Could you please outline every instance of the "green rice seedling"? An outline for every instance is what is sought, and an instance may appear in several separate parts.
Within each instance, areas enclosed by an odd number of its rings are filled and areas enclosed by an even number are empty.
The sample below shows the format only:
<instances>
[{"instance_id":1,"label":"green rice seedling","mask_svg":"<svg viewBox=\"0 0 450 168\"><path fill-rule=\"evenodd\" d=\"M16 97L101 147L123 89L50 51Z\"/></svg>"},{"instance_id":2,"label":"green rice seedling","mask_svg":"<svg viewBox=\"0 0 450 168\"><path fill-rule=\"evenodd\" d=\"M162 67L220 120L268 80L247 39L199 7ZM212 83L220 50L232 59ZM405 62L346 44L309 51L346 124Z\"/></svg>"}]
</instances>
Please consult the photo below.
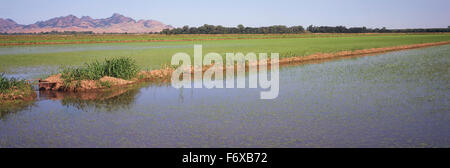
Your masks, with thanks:
<instances>
[{"instance_id":1,"label":"green rice seedling","mask_svg":"<svg viewBox=\"0 0 450 168\"><path fill-rule=\"evenodd\" d=\"M18 50L14 49L11 53L9 47L0 48L0 52L6 52L0 56L0 72L7 72L14 71L18 68L37 67L43 66L48 67L55 67L62 65L80 67L84 67L87 58L99 61L102 65L104 60L113 58L128 57L136 61L137 65L141 68L161 69L163 64L170 64L172 56L179 52L184 52L193 55L193 45L198 44L203 44L203 53L215 52L220 54L225 58L225 53L236 53L240 52L245 54L250 52L259 53L279 53L280 58L307 56L318 53L334 53L342 51L351 51L363 49L390 47L405 45L450 41L450 33L430 34L389 34L378 34L374 35L360 34L332 34L322 35L318 34L286 35L286 38L277 38L278 36L266 35L267 39L236 39L240 36L248 36L246 35L239 35L207 36L213 38L226 37L234 40L214 40L192 41L175 41L131 43L126 42L118 43L90 44L74 44L66 46L60 46L68 49L63 51L53 50L59 46L35 45L33 50ZM204 36L178 35L172 36L164 36L164 38L186 39L205 38ZM134 35L125 35L120 38L134 38ZM97 36L82 36L89 40ZM35 36L36 40L47 41L40 38L42 36ZM80 47L90 48L86 50L79 50ZM98 36L99 37L107 37L116 38L116 36Z\"/></svg>"}]
</instances>

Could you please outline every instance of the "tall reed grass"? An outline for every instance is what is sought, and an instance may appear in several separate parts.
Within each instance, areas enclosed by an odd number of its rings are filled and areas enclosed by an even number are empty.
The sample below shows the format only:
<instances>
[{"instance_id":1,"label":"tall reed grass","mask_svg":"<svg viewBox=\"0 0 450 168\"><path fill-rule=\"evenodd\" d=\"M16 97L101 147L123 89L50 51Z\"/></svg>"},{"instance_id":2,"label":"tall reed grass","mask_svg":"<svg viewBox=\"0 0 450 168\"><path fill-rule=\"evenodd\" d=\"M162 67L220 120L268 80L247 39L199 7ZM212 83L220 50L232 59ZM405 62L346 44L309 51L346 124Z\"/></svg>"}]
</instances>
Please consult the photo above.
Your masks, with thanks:
<instances>
[{"instance_id":1,"label":"tall reed grass","mask_svg":"<svg viewBox=\"0 0 450 168\"><path fill-rule=\"evenodd\" d=\"M5 77L3 73L1 74L0 75L0 93L7 93L11 91L13 89L22 89L26 87L27 85L25 81L24 80L20 80L15 78L9 78Z\"/></svg>"},{"instance_id":2,"label":"tall reed grass","mask_svg":"<svg viewBox=\"0 0 450 168\"><path fill-rule=\"evenodd\" d=\"M62 78L66 81L90 80L98 80L103 77L107 76L125 79L130 79L136 76L139 70L138 66L134 60L130 58L126 57L122 57L118 58L113 58L107 59L103 62L96 61L89 63L84 64L84 66L78 67L69 67L63 68L62 73Z\"/></svg>"}]
</instances>

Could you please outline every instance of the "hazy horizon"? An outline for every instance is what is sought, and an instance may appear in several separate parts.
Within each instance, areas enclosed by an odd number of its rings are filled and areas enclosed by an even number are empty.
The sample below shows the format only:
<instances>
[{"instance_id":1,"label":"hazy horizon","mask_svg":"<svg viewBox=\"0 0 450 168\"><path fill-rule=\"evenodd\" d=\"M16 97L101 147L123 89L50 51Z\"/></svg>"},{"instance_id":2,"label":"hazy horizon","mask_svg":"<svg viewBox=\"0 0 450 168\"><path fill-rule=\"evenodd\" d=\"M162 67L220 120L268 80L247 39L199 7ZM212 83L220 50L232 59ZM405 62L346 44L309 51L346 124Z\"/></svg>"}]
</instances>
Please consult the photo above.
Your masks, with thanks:
<instances>
[{"instance_id":1,"label":"hazy horizon","mask_svg":"<svg viewBox=\"0 0 450 168\"><path fill-rule=\"evenodd\" d=\"M125 1L115 0L106 0L90 1L84 0L74 1L62 0L58 1L44 0L35 1L29 0L17 0L3 3L0 9L0 18L9 18L20 24L29 24L71 14L78 17L87 16L94 18L108 18L114 13L118 13L136 20L145 19L153 19L175 27L181 27L185 25L194 26L200 26L204 24L221 25L228 27L234 27L239 24L246 26L255 27L275 25L283 25L290 26L299 25L337 26L358 27L365 26L369 28L377 28L386 27L391 29L410 28L445 28L450 26L449 14L450 1L442 0L400 0L390 1L386 0L372 1L344 0L339 2L331 0L324 0L320 2L284 0L272 1L261 1L251 0L243 1L233 0L217 2L211 2L204 0L197 0L193 2L187 2L179 0L165 1L158 0L154 1L134 0Z\"/></svg>"}]
</instances>

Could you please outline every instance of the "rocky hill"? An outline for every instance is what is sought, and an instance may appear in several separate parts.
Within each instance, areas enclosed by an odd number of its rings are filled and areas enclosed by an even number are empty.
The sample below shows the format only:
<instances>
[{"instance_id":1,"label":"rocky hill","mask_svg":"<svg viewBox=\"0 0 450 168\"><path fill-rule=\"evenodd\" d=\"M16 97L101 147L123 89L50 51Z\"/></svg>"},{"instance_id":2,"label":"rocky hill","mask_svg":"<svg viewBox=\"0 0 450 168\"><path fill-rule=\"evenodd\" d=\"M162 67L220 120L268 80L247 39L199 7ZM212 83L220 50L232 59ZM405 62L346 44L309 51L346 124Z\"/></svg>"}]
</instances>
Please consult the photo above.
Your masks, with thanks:
<instances>
[{"instance_id":1,"label":"rocky hill","mask_svg":"<svg viewBox=\"0 0 450 168\"><path fill-rule=\"evenodd\" d=\"M114 13L111 17L102 19L94 19L88 16L84 16L80 18L73 15L66 16L53 18L45 21L40 21L33 24L27 25L21 25L10 19L4 19L0 18L0 32L13 33L33 33L46 32L57 31L61 32L66 31L91 31L97 33L138 33L159 32L164 29L171 29L174 27L155 20L141 20L137 21L129 17L124 16L120 14Z\"/></svg>"}]
</instances>

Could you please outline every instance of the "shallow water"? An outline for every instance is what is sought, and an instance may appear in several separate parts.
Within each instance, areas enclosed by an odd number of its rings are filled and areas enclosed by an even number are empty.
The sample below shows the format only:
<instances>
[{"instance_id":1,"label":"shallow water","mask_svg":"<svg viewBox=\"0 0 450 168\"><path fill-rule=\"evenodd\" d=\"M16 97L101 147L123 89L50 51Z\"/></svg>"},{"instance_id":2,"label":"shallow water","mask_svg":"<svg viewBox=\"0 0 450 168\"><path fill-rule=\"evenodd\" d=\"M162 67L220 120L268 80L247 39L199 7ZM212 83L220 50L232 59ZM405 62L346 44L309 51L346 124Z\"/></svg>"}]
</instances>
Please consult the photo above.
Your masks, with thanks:
<instances>
[{"instance_id":1,"label":"shallow water","mask_svg":"<svg viewBox=\"0 0 450 168\"><path fill-rule=\"evenodd\" d=\"M35 54L64 53L90 51L126 50L133 51L140 50L144 50L166 48L184 48L193 47L190 45L164 45L153 43L143 43L145 44L138 43L122 44L78 44L56 45L47 45L25 46L6 46L0 47L0 56L5 55L12 55ZM0 68L0 69L6 73L5 76L9 77L13 77L23 79L40 78L49 74L53 74L60 69L61 65L36 65L32 66L11 66Z\"/></svg>"},{"instance_id":2,"label":"shallow water","mask_svg":"<svg viewBox=\"0 0 450 168\"><path fill-rule=\"evenodd\" d=\"M163 49L178 49L191 51L193 47L193 43L188 41L186 42L164 42L132 43L78 44L44 45L20 46L0 46L0 59L6 61L4 64L0 61L0 72L5 74L8 77L12 77L24 79L30 79L46 77L50 74L54 74L59 71L62 67L71 66L79 66L83 64L98 59L95 57L104 56L109 57L111 53L124 53L114 56L129 56L134 54L132 53L142 52L144 53L136 54L142 58L137 60L143 69L150 69L159 68L161 64L168 62L153 63L151 57L155 56L160 57L165 55L159 55L158 52ZM221 43L214 43L212 44L203 44L203 46L220 48L225 47L236 47L251 46L251 44ZM56 61L51 59L44 61L37 59L30 61L27 59L34 58L39 58L46 57L49 55L58 55L59 59L63 60ZM64 61L66 54L71 54ZM148 62L140 64L144 60L148 61ZM147 59L143 59L143 57L147 57ZM169 52L167 52L173 54L175 53Z\"/></svg>"},{"instance_id":3,"label":"shallow water","mask_svg":"<svg viewBox=\"0 0 450 168\"><path fill-rule=\"evenodd\" d=\"M317 64L312 64L281 68L280 73L280 89L279 98L272 100L259 100L260 89L175 89L169 86L146 84L123 90L117 90L105 93L75 94L49 93L41 92L38 100L31 105L27 104L10 107L2 107L0 123L0 147L450 147L450 84L450 45L436 47L395 52L372 56L338 60Z\"/></svg>"},{"instance_id":4,"label":"shallow water","mask_svg":"<svg viewBox=\"0 0 450 168\"><path fill-rule=\"evenodd\" d=\"M70 52L89 51L94 51L115 50L141 50L146 49L169 48L189 48L193 46L189 45L157 45L153 43L137 43L125 44L121 43L115 44L111 44L78 44L56 45L47 45L25 46L14 46L0 47L0 55L4 55L27 54L31 54L54 53Z\"/></svg>"}]
</instances>

